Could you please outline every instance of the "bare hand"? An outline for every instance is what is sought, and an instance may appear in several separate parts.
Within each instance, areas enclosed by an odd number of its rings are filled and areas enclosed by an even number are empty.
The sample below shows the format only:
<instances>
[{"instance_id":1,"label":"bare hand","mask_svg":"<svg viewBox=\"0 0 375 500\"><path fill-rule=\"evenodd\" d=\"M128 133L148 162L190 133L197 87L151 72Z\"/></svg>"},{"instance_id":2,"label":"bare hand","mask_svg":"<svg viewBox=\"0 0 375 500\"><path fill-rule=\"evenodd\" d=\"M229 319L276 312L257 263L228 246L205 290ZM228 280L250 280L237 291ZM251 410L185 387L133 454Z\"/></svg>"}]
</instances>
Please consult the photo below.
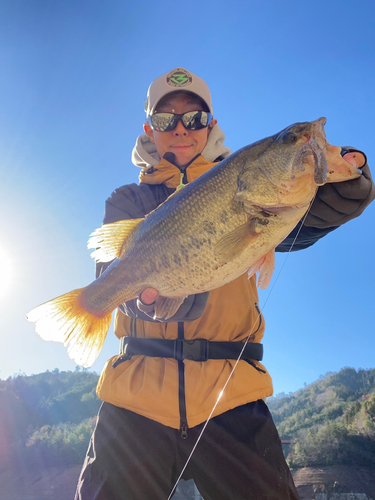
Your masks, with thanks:
<instances>
[{"instance_id":1,"label":"bare hand","mask_svg":"<svg viewBox=\"0 0 375 500\"><path fill-rule=\"evenodd\" d=\"M146 288L140 295L140 299L142 303L146 305L150 305L154 303L158 295L158 291L156 289L149 287L151 288Z\"/></svg>"},{"instance_id":2,"label":"bare hand","mask_svg":"<svg viewBox=\"0 0 375 500\"><path fill-rule=\"evenodd\" d=\"M356 152L349 152L343 155L343 159L352 165L357 168L363 167L366 163L365 155L358 151L354 151Z\"/></svg>"}]
</instances>

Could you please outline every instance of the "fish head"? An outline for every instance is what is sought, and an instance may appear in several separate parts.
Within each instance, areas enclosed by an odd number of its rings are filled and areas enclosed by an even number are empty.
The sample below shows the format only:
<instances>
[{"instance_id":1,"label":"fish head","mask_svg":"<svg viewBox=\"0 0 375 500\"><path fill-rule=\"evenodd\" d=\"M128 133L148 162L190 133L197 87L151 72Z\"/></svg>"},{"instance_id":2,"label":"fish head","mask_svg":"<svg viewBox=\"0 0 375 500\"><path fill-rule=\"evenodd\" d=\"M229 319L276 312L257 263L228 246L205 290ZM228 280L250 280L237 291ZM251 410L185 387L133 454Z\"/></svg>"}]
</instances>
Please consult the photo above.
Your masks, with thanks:
<instances>
[{"instance_id":1,"label":"fish head","mask_svg":"<svg viewBox=\"0 0 375 500\"><path fill-rule=\"evenodd\" d=\"M284 159L280 164L280 170L272 169L270 171L264 170L270 178L274 178L277 185L289 180L294 180L313 174L314 181L318 186L333 182L340 182L356 178L360 176L361 172L356 163L357 161L355 157L345 160L341 155L341 147L334 146L327 142L324 127L326 123L327 119L323 117L311 122L298 123L288 127L278 134L272 147L283 152ZM296 147L287 147L291 145ZM294 156L293 160L290 156Z\"/></svg>"},{"instance_id":2,"label":"fish head","mask_svg":"<svg viewBox=\"0 0 375 500\"><path fill-rule=\"evenodd\" d=\"M238 189L236 195L236 199L248 205L256 206L267 212L276 213L285 207L291 207L295 208L308 206L315 194L318 187L329 182L340 182L358 177L362 174L356 166L354 160L345 161L341 156L341 148L328 143L324 129L327 120L323 117L311 122L296 123L286 128L280 132L248 147L242 151L245 156L244 167L238 178Z\"/></svg>"},{"instance_id":3,"label":"fish head","mask_svg":"<svg viewBox=\"0 0 375 500\"><path fill-rule=\"evenodd\" d=\"M324 128L327 119L323 117L314 121L297 123L286 128L277 134L253 145L254 151L250 145L248 151L249 161L244 160L244 167L238 178L238 189L236 195L236 199L244 202L246 206L254 205L268 212L276 213L285 207L301 208L307 207L313 198L318 187L328 182L333 182L350 178L360 175L356 169L341 158L341 149L330 145L327 141ZM242 152L246 156L246 147Z\"/></svg>"},{"instance_id":4,"label":"fish head","mask_svg":"<svg viewBox=\"0 0 375 500\"><path fill-rule=\"evenodd\" d=\"M238 190L236 195L237 199L247 203L252 203L260 207L271 209L279 207L304 205L310 201L315 193L318 185L324 182L327 169L327 164L323 153L327 143L324 128L326 121L325 117L311 122L297 123L286 128L277 134L255 144L256 154L249 149L249 161L245 160L243 169L238 178Z\"/></svg>"}]
</instances>

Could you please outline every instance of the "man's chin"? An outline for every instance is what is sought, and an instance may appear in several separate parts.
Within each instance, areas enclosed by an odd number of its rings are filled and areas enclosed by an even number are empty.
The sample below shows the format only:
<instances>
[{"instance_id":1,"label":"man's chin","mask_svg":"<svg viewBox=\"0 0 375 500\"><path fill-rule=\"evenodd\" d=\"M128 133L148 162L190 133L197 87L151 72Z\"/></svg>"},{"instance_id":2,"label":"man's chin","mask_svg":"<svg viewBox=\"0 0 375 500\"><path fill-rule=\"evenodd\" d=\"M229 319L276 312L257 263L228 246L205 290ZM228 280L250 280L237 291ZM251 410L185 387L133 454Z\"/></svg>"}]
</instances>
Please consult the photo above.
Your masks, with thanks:
<instances>
[{"instance_id":1,"label":"man's chin","mask_svg":"<svg viewBox=\"0 0 375 500\"><path fill-rule=\"evenodd\" d=\"M185 165L191 161L196 155L196 153L192 154L193 153L187 154L181 154L174 152L175 156L175 164L180 167Z\"/></svg>"}]
</instances>

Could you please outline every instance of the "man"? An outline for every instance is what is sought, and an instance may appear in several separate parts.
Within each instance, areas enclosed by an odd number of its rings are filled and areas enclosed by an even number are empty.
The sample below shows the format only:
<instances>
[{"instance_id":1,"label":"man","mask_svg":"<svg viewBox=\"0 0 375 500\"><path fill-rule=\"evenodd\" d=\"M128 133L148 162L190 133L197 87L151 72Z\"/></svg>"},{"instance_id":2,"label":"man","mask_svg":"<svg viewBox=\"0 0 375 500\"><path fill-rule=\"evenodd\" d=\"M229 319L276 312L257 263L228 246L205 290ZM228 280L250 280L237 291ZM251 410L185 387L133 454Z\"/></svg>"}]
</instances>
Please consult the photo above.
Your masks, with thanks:
<instances>
[{"instance_id":1,"label":"man","mask_svg":"<svg viewBox=\"0 0 375 500\"><path fill-rule=\"evenodd\" d=\"M109 360L99 380L97 392L103 403L78 484L76 500L157 500L167 499L182 471L185 479L193 478L204 500L296 500L298 496L285 460L275 426L263 399L272 395L272 381L261 361L260 343L264 332L264 321L259 310L255 279L242 275L231 283L210 292L187 297L174 316L167 321L155 321L153 304L158 290L146 289L138 299L125 304L116 312L115 333L122 341L122 352ZM147 121L133 151L133 163L141 167L140 183L117 188L106 203L104 223L143 216L153 210L181 185L192 181L231 153L224 143L224 136L213 114L210 91L202 79L182 68L177 68L155 80L149 88L146 106ZM347 147L341 154L355 155L364 173L359 179L321 187L311 210L302 227L293 249L306 248L342 224L359 215L374 198L375 190L364 154ZM236 361L239 346L249 336L250 342L228 383L228 377ZM295 231L278 247L279 251L288 251L296 233ZM209 357L201 353L205 343L198 339L209 340ZM195 444L209 416L209 421L195 449ZM106 266L101 264L97 270L99 275ZM161 341L157 350L153 339Z\"/></svg>"}]
</instances>

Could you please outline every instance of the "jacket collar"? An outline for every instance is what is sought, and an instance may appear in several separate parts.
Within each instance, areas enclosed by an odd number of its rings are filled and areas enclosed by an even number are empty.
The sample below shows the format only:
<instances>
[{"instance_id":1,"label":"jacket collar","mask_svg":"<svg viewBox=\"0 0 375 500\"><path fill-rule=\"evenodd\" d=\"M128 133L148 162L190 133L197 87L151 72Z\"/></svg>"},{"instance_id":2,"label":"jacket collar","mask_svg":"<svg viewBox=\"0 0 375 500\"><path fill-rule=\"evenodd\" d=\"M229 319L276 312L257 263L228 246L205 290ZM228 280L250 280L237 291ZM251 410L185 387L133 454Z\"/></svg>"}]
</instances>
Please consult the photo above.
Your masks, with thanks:
<instances>
[{"instance_id":1,"label":"jacket collar","mask_svg":"<svg viewBox=\"0 0 375 500\"><path fill-rule=\"evenodd\" d=\"M173 162L173 158L167 152L162 159L157 165L143 168L139 176L139 182L149 184L164 184L170 188L175 188L180 185L181 177L181 173L185 174L185 178L188 183L192 181L200 176L219 162L208 162L200 153L187 164L181 167L176 166Z\"/></svg>"}]
</instances>

